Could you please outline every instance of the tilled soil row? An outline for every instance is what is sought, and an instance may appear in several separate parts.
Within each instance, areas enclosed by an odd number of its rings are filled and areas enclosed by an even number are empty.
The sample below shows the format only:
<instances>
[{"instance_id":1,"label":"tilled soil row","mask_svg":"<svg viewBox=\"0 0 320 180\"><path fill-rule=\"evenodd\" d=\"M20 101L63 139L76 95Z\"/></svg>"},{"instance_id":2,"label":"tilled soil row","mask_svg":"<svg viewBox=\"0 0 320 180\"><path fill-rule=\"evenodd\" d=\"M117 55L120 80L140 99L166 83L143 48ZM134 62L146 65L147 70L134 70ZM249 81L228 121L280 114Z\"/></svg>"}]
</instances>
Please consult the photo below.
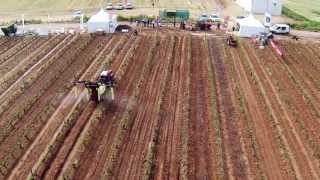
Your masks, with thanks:
<instances>
[{"instance_id":1,"label":"tilled soil row","mask_svg":"<svg viewBox=\"0 0 320 180\"><path fill-rule=\"evenodd\" d=\"M25 38L21 37L10 37L9 36L8 41L5 41L7 42L1 44L0 47L0 55L4 54L5 53L12 48L18 44L22 42L21 41Z\"/></svg>"},{"instance_id":2,"label":"tilled soil row","mask_svg":"<svg viewBox=\"0 0 320 180\"><path fill-rule=\"evenodd\" d=\"M33 37L25 37L25 38L15 45L10 49L4 53L0 55L0 63L1 65L5 62L10 58L18 53L22 51L30 45L34 43L34 42L38 42L39 38Z\"/></svg>"},{"instance_id":3,"label":"tilled soil row","mask_svg":"<svg viewBox=\"0 0 320 180\"><path fill-rule=\"evenodd\" d=\"M152 59L150 66L151 69L147 75L143 84L139 86L141 88L137 94L136 104L127 114L125 113L121 119L121 123L126 127L119 136L120 137L119 152L115 154L115 157L119 157L114 164L114 166L104 166L110 168L105 173L106 177L111 177L123 179L124 178L140 179L144 178L146 165L144 164L153 160L147 158L148 149L151 145L152 140L152 130L154 127L159 106L161 102L160 98L164 88L163 84L166 82L166 73L168 70L168 65L171 59L167 51L171 52L174 41L171 36L160 36L156 46L153 50ZM117 131L121 133L121 129Z\"/></svg>"},{"instance_id":4,"label":"tilled soil row","mask_svg":"<svg viewBox=\"0 0 320 180\"><path fill-rule=\"evenodd\" d=\"M248 99L246 99L244 91L241 87L241 80L238 75L235 67L233 63L234 60L230 49L227 45L223 45L221 49L223 56L224 61L228 67L227 71L229 75L230 81L230 86L233 90L234 94L233 98L235 109L239 130L241 136L241 140L244 151L244 155L247 159L247 164L249 175L248 173L249 178L256 179L262 179L266 178L265 176L265 172L263 172L261 159L262 159L261 153L259 149L260 148L257 141L257 138L254 127L254 120L252 116L249 111Z\"/></svg>"},{"instance_id":5,"label":"tilled soil row","mask_svg":"<svg viewBox=\"0 0 320 180\"><path fill-rule=\"evenodd\" d=\"M262 148L257 149L261 155L261 161L262 171L265 172L267 178L276 179L289 178L287 174L287 168L286 161L283 160L283 149L281 149L281 141L277 137L279 136L277 132L274 128L275 126L271 120L269 116L263 101L262 96L259 89L256 84L256 78L252 73L248 73L247 69L247 65L243 63L244 59L242 62L243 54L238 50L230 49L232 59L231 62L233 63L241 89L242 89L247 103L248 111L253 120L253 126L255 130L255 134L258 147ZM262 147L274 147L270 151ZM256 130L259 129L259 131Z\"/></svg>"},{"instance_id":6,"label":"tilled soil row","mask_svg":"<svg viewBox=\"0 0 320 180\"><path fill-rule=\"evenodd\" d=\"M295 125L279 95L274 84L272 82L265 69L262 68L266 66L259 65L259 61L254 52L249 51L245 43L243 43L244 49L248 54L248 58L251 68L255 70L252 71L259 76L261 84L264 89L266 93L267 103L275 120L280 123L278 127L283 134L283 137L285 144L287 147L291 162L294 169L297 177L306 177L311 178L317 176L316 172L312 163L310 155L307 151L307 147L301 139L301 136L298 134L299 130ZM307 158L308 166L303 163ZM291 90L293 89L289 87L287 91ZM290 131L288 131L288 127L290 127ZM280 81L281 77L278 78Z\"/></svg>"},{"instance_id":7,"label":"tilled soil row","mask_svg":"<svg viewBox=\"0 0 320 180\"><path fill-rule=\"evenodd\" d=\"M49 67L61 54L67 47L78 37L74 37L73 40L70 40L70 35L69 38L62 37L64 40L60 42L62 39L58 38L54 39L55 42L60 43L56 48L56 44L52 42L39 49L30 55L32 59L27 59L18 65L4 76L0 78L0 109L0 115L4 112L9 105L11 105L12 101L22 94L26 89L30 87L35 80ZM58 46L62 44L62 47ZM51 43L54 45L52 47ZM54 46L55 48L51 50Z\"/></svg>"},{"instance_id":8,"label":"tilled soil row","mask_svg":"<svg viewBox=\"0 0 320 180\"><path fill-rule=\"evenodd\" d=\"M51 64L50 68L47 68L47 71L43 72L41 76L36 79L32 86L26 89L23 94L22 94L14 99L22 103L15 103L11 105L9 109L3 112L0 117L1 121L0 125L2 128L0 131L0 143L7 137L7 133L13 130L18 128L21 123L20 119L24 117L24 116L33 105L45 92L50 86L52 84L57 80L61 73L63 73L66 68L71 64L73 59L75 55L79 52L86 46L89 41L85 38L82 39L79 39L72 44L72 46L68 47L74 49L74 52L65 54L59 59L55 61ZM52 95L46 95L51 97ZM66 56L71 55L68 57Z\"/></svg>"},{"instance_id":9,"label":"tilled soil row","mask_svg":"<svg viewBox=\"0 0 320 180\"><path fill-rule=\"evenodd\" d=\"M79 139L81 133L83 133L84 128L90 117L94 111L96 107L95 103L90 102L86 107L76 122L74 126L70 131L65 139L63 144L46 170L41 174L38 173L38 175L42 179L49 179L53 177L57 178L60 173L62 168L75 145ZM109 54L112 50L113 46L116 42L120 40L120 36L114 36L107 44L104 48L99 54L96 59L95 62L104 61L106 60L105 56Z\"/></svg>"},{"instance_id":10,"label":"tilled soil row","mask_svg":"<svg viewBox=\"0 0 320 180\"><path fill-rule=\"evenodd\" d=\"M17 99L24 103L15 104L9 111L4 113L5 117L4 122L8 122L10 126L2 129L2 133L1 135L2 141L0 149L2 149L1 158L4 159L9 156L13 156L15 158L10 159L10 164L15 163L33 140L43 125L46 121L46 116L55 109L53 108L58 105L59 98L63 97L63 95L58 93L64 93L63 90L64 85L60 84L55 87L59 87L62 89L53 89L50 93L50 88L52 84L56 81L61 73L66 72L64 71L68 66L63 69L57 60L51 67L49 72L46 73L42 76L35 82L35 86L33 86L29 89L21 96ZM20 113L20 111L23 111L23 115L19 117L14 116L14 113ZM86 44L85 39L83 39L82 42L79 39L79 43ZM60 61L60 63L68 63L68 59L64 58L65 62ZM73 77L72 70L69 76ZM65 84L71 82L64 81ZM5 166L9 169L13 168L11 167ZM76 67L75 70L79 70Z\"/></svg>"},{"instance_id":11,"label":"tilled soil row","mask_svg":"<svg viewBox=\"0 0 320 180\"><path fill-rule=\"evenodd\" d=\"M85 106L81 106L73 105L74 101L80 98L74 97L66 96L68 92L71 93L70 89L73 85L73 81L79 79L80 77L87 70L88 66L93 62L104 47L109 40L109 38L101 37L96 37L90 42L82 52L73 57L74 63L65 72L56 83L52 87L47 93L58 92L63 92L64 95L60 95L59 99L54 108L49 104L53 108L51 112L46 115L49 120L46 119L47 123L40 133L36 133L36 140L30 147L27 151L23 158L28 160L22 160L18 166L19 167L23 166L23 170L16 168L11 176L14 177L23 177L25 178L38 161L45 157L44 164L39 164L40 170L38 168L34 168L32 172L38 176L38 174L41 176L43 170L45 170L49 164L47 164L47 161L50 160L59 148L60 144L53 144L56 142L49 143L48 135L54 136L55 134L59 134L59 138L65 137L69 131L76 121L76 117L80 115L81 110L83 110ZM58 148L49 152L51 154L45 154L48 146ZM61 113L65 115L71 114L70 120L65 117L61 117ZM77 110L78 114L74 114L68 111L68 110L74 109ZM83 104L84 100L79 100L79 104ZM37 126L39 123L35 123L30 126ZM54 116L48 116L54 112ZM59 139L59 142L63 142L63 139ZM56 115L58 119L54 120ZM43 134L44 130L47 133ZM46 143L40 143L45 141ZM86 96L81 96L82 98ZM71 109L68 109L69 106ZM54 109L59 108L56 110Z\"/></svg>"},{"instance_id":12,"label":"tilled soil row","mask_svg":"<svg viewBox=\"0 0 320 180\"><path fill-rule=\"evenodd\" d=\"M56 38L57 37L53 37L49 38L42 38L36 39L31 43L27 45L24 49L19 52L18 52L9 58L4 62L0 65L0 75L4 75L10 71L21 62L26 58L33 52L37 50L37 49L41 47L41 45L48 41L49 41L54 38Z\"/></svg>"},{"instance_id":13,"label":"tilled soil row","mask_svg":"<svg viewBox=\"0 0 320 180\"><path fill-rule=\"evenodd\" d=\"M77 176L72 178L78 178L82 179L89 178L100 178L107 156L110 151L112 145L112 141L116 133L117 125L116 117L120 115L121 112L123 112L125 107L124 102L124 95L129 96L132 92L132 88L135 83L135 80L139 74L139 68L142 68L144 63L142 62L147 59L137 56L136 58L132 58L129 62L128 68L125 73L119 81L118 87L116 89L116 102L112 105L107 108L104 113L101 120L96 122L95 126L93 126L90 128L99 127L99 128L91 133L88 140L90 142L92 142L90 146L86 146L84 152L85 156L77 161L79 165L79 167L76 172ZM133 49L137 50L147 44L147 37L142 37L142 41L138 40L136 43L137 47ZM113 68L121 67L119 61L122 62L122 60L118 58L115 58L116 61L110 66L118 73L124 70ZM124 53L124 52L120 52L120 55ZM131 52L126 52L128 54ZM89 129L88 131L93 131ZM88 171L83 171L86 169Z\"/></svg>"},{"instance_id":14,"label":"tilled soil row","mask_svg":"<svg viewBox=\"0 0 320 180\"><path fill-rule=\"evenodd\" d=\"M96 126L102 118L102 114L104 114L105 108L104 103L102 106L98 106L95 110L79 136L79 137L75 143L74 147L70 153L69 157L65 161L60 171L56 176L72 179L74 174L77 173L77 178L82 178L81 173L90 172L90 169L86 168L85 171L79 171L81 167L80 165L84 165L83 163L79 164L84 160L86 162L85 158L89 157L88 162L94 162L93 158L83 149L89 148L87 146L89 142L94 141L101 142L97 139L91 139L93 134L99 130L106 130L100 126ZM111 44L109 49L108 47L109 55L105 59L105 64L104 62L101 70L106 69L110 69L110 65L111 66L118 63L116 57L124 51L128 52L127 49L123 49L122 46L127 43L127 39L122 38L120 41L116 38ZM118 71L116 70L111 67L112 70ZM94 147L93 144L90 148ZM119 59L120 61L123 59ZM110 108L109 106L108 104L108 108Z\"/></svg>"}]
</instances>

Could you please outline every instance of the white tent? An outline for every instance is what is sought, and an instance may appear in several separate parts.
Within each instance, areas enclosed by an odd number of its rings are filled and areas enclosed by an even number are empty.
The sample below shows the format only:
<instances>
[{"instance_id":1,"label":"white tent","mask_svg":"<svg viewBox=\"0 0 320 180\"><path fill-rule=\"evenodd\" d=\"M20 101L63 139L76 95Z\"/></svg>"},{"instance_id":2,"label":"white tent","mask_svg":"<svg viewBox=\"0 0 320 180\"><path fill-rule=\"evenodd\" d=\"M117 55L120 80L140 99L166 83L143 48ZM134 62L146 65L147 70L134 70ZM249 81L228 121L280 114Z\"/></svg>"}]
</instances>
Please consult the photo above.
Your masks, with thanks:
<instances>
[{"instance_id":1,"label":"white tent","mask_svg":"<svg viewBox=\"0 0 320 180\"><path fill-rule=\"evenodd\" d=\"M237 0L236 3L241 6L245 10L252 13L258 13L263 14L266 12L270 13L272 15L281 15L282 13L283 0Z\"/></svg>"},{"instance_id":2,"label":"white tent","mask_svg":"<svg viewBox=\"0 0 320 180\"><path fill-rule=\"evenodd\" d=\"M111 15L107 13L102 9L99 12L91 17L88 22L88 31L89 33L93 33L97 31L103 31L108 33L112 33L114 32L117 25L117 16L115 15Z\"/></svg>"},{"instance_id":3,"label":"white tent","mask_svg":"<svg viewBox=\"0 0 320 180\"><path fill-rule=\"evenodd\" d=\"M255 19L253 15L252 14L247 17L242 19L238 19L236 20L237 22L240 26L238 33L238 36L243 37L252 37L258 35L262 32L265 32L265 27L262 25L263 24L256 19Z\"/></svg>"}]
</instances>

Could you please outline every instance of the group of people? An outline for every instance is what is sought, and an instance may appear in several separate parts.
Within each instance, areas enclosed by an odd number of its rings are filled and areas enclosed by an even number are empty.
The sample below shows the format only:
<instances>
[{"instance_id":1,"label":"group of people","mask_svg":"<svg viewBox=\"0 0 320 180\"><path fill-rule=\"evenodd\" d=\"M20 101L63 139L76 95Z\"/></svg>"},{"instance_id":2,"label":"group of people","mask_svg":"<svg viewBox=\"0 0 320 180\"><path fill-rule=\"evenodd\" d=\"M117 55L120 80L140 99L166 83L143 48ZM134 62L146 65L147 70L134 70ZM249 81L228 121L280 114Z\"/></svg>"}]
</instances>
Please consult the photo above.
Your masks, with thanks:
<instances>
[{"instance_id":1,"label":"group of people","mask_svg":"<svg viewBox=\"0 0 320 180\"><path fill-rule=\"evenodd\" d=\"M141 20L137 19L139 20L135 20L132 18L130 18L130 24L131 24L135 21L137 27L141 26L146 27L153 27L153 28L157 27L161 27L161 22L160 18L155 18L157 19L152 20L148 18L144 18Z\"/></svg>"}]
</instances>

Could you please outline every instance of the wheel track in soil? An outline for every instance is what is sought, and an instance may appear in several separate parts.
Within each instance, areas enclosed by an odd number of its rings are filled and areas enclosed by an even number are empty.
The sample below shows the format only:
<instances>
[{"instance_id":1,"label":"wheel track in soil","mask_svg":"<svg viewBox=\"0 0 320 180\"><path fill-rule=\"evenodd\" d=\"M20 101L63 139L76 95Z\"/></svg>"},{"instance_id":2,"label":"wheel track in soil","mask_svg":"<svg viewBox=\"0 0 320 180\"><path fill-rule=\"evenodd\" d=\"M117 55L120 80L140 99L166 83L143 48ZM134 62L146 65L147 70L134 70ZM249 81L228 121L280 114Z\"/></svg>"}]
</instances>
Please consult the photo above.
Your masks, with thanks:
<instances>
[{"instance_id":1,"label":"wheel track in soil","mask_svg":"<svg viewBox=\"0 0 320 180\"><path fill-rule=\"evenodd\" d=\"M24 60L30 53L36 49L40 48L45 42L50 41L50 39L54 38L56 37L51 37L49 38L42 38L34 40L34 42L33 42L28 45L21 51L13 55L0 65L0 75L2 76L9 72L11 70L18 64Z\"/></svg>"},{"instance_id":2,"label":"wheel track in soil","mask_svg":"<svg viewBox=\"0 0 320 180\"><path fill-rule=\"evenodd\" d=\"M63 102L59 105L58 109L54 111L54 113L47 122L41 131L37 136L36 140L34 142L29 148L19 163L14 170L14 173L11 174L11 178L19 176L23 176L26 177L30 171L26 170L26 166L30 170L35 162L39 157L35 154L41 154L46 147L46 145L50 139L47 135L54 134L66 114L77 98L77 92L74 88L70 91L65 93L69 93L63 100ZM79 62L78 67L83 65L83 62L87 62L87 68L92 62L89 61L96 59L96 56L103 47L104 43L103 42L103 38L107 43L110 38L98 37L96 39L91 41L91 48L85 50L77 55L79 58L77 62ZM70 78L70 81L64 82L68 84L72 84L72 75L76 73L78 77L79 77L85 69L86 73L82 77L92 72L88 69L82 68L82 72L78 71L77 66L74 66L72 71L65 73L69 74L68 78ZM89 52L94 52L93 54L87 53L86 50ZM57 121L52 120L57 117ZM86 57L91 55L91 58ZM63 79L60 80L63 82ZM98 42L102 42L101 44ZM54 87L57 88L57 86Z\"/></svg>"},{"instance_id":3,"label":"wheel track in soil","mask_svg":"<svg viewBox=\"0 0 320 180\"><path fill-rule=\"evenodd\" d=\"M8 137L7 133L9 133L14 130L19 129L20 125L24 125L20 120L28 111L43 95L46 91L58 78L57 72L60 72L56 69L62 67L61 74L68 66L63 67L65 63L68 65L72 64L71 60L70 58L67 62L66 57L62 56L60 60L55 61L40 77L36 79L32 86L24 91L24 93L17 97L15 100L19 102L24 102L22 103L14 103L9 107L11 108L6 110L1 114L0 119L2 120L1 127L8 128L5 130L1 129L1 141L0 145L2 145L3 140ZM79 42L84 41L81 43L88 43L87 39L79 39ZM47 98L53 95L55 91L51 92L51 94L46 94ZM21 112L23 110L23 116L17 116L16 114ZM73 46L75 46L77 42L74 42ZM58 93L56 98L60 98ZM41 87L46 87L43 89L39 88ZM37 107L40 108L42 107ZM9 143L4 143L7 144Z\"/></svg>"},{"instance_id":4,"label":"wheel track in soil","mask_svg":"<svg viewBox=\"0 0 320 180\"><path fill-rule=\"evenodd\" d=\"M49 179L53 177L56 179L61 171L61 170L67 159L73 148L78 140L80 135L86 124L86 123L94 111L96 107L96 103L89 102L87 106L84 109L84 111L78 119L66 138L65 137L64 143L53 160L51 164L41 177L41 179ZM114 36L108 43L105 47L99 54L97 58L99 60L103 58L112 51L113 47L112 46L117 43L120 39L120 37L118 36Z\"/></svg>"},{"instance_id":5,"label":"wheel track in soil","mask_svg":"<svg viewBox=\"0 0 320 180\"><path fill-rule=\"evenodd\" d=\"M156 116L156 104L159 103L159 96L161 93L160 83L162 79L160 79L162 74L166 72L163 68L168 64L170 59L163 58L171 56L167 53L167 48L170 47L170 43L174 43L173 40L168 40L170 36L163 35L158 38L160 38L153 54L153 61L150 67L151 68L147 77L146 82L140 86L141 90L137 99L136 100L136 104L130 112L128 116L128 125L122 141L119 148L120 152L117 160L114 167L111 171L114 171L112 178L124 179L129 177L133 179L142 178L143 176L143 166L145 158L147 153L148 147L151 137L152 129ZM155 101L151 101L151 99L155 99Z\"/></svg>"},{"instance_id":6,"label":"wheel track in soil","mask_svg":"<svg viewBox=\"0 0 320 180\"><path fill-rule=\"evenodd\" d=\"M29 46L34 43L38 41L41 38L37 37L24 37L24 39L16 44L10 49L4 53L0 55L0 65L1 65L5 62L10 58L14 56L18 53L25 50Z\"/></svg>"},{"instance_id":7,"label":"wheel track in soil","mask_svg":"<svg viewBox=\"0 0 320 180\"><path fill-rule=\"evenodd\" d=\"M294 125L277 92L275 87L272 83L265 70L260 67L257 63L257 58L253 51L249 52L246 46L243 43L243 48L244 52L248 55L248 59L249 65L254 74L258 75L258 82L264 91L266 102L271 111L271 114L278 124L279 123L277 127L281 133L283 137L283 141L288 151L288 154L295 174L296 178L300 179L303 177L309 178L318 176L315 168L312 162L310 155L307 151L305 146ZM305 166L305 161L307 158L308 167ZM290 132L288 129L288 124L290 128Z\"/></svg>"},{"instance_id":8,"label":"wheel track in soil","mask_svg":"<svg viewBox=\"0 0 320 180\"><path fill-rule=\"evenodd\" d=\"M114 106L106 109L106 111L103 115L102 119L98 126L102 129L93 134L92 139L99 139L90 144L93 146L86 150L90 152L88 152L84 161L84 166L80 166L79 170L78 177L85 179L94 179L99 178L103 171L104 164L107 162L107 157L111 150L112 144L114 140L119 123L118 119L125 110L125 104L129 103L133 100L131 96L132 96L135 80L141 76L139 73L146 64L147 60L145 54L138 50L143 50L147 49L149 44L147 43L151 37L144 36L139 44L137 48L138 52L136 52L137 56L132 58L130 61L131 67L129 64L127 71L126 69L125 74L120 81L117 89L116 87L116 101ZM116 57L117 61L113 64L111 69L117 70L116 73L120 71L121 64L122 59ZM80 173L85 169L89 170L85 173ZM94 160L90 159L90 155ZM92 167L92 162L94 164Z\"/></svg>"},{"instance_id":9,"label":"wheel track in soil","mask_svg":"<svg viewBox=\"0 0 320 180\"><path fill-rule=\"evenodd\" d=\"M258 94L256 90L256 85L251 84L253 83L251 79L248 75L241 61L239 54L239 49L231 49L230 52L231 53L233 66L235 67L236 73L239 80L239 84L243 90L246 101L247 99L249 113L254 120L253 125L255 130L260 129L260 132L256 131L257 143L260 148L259 151L262 156L261 164L262 162L262 171L265 172L267 179L289 179L289 177L286 173L282 168L282 164L281 162L282 158L282 154L276 148L272 148L271 150L263 148L264 147L278 147L276 136L274 132L270 129L273 125L268 121L265 121L268 119L268 115L263 106Z\"/></svg>"},{"instance_id":10,"label":"wheel track in soil","mask_svg":"<svg viewBox=\"0 0 320 180\"><path fill-rule=\"evenodd\" d=\"M218 47L218 43L212 40L212 49L214 57L212 61L213 61L213 69L215 69L215 74L217 86L217 90L218 98L217 97L218 105L218 109L221 119L222 133L225 144L224 145L226 156L227 167L231 174L228 174L229 178L240 177L244 179L248 179L249 174L246 159L244 156L244 152L243 148L241 144L241 139L239 129L236 120L234 103L231 97L234 93L230 86L228 79L227 72L227 67L224 63L222 59L221 55L219 51L217 51Z\"/></svg>"}]
</instances>

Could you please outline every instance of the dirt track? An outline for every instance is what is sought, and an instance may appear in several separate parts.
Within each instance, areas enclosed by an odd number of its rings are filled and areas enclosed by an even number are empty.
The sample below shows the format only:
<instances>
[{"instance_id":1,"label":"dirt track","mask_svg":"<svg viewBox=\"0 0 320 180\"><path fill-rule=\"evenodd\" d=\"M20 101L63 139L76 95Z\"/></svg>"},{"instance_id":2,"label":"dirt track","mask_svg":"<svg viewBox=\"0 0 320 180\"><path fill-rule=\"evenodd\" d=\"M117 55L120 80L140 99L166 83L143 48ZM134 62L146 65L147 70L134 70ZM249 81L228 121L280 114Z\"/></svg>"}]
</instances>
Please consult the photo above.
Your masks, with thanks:
<instances>
[{"instance_id":1,"label":"dirt track","mask_svg":"<svg viewBox=\"0 0 320 180\"><path fill-rule=\"evenodd\" d=\"M270 46L260 51L248 40L242 40L238 48L228 48L221 37L194 35L184 32L176 32L169 30L161 30L156 32L144 31L138 36L113 35L101 36L91 36L87 35L22 38L0 38L0 46L9 45L0 52L0 70L1 74L0 82L4 82L0 88L0 179L23 179L27 178L48 179L170 179L319 179L320 175L320 121L320 89L319 74L320 66L318 44L307 45L287 40L280 41L280 45L286 55L280 58ZM96 104L86 99L86 92L83 87L73 85L73 80L96 79L101 71L110 68L115 71L118 82L115 102L107 104Z\"/></svg>"}]
</instances>

